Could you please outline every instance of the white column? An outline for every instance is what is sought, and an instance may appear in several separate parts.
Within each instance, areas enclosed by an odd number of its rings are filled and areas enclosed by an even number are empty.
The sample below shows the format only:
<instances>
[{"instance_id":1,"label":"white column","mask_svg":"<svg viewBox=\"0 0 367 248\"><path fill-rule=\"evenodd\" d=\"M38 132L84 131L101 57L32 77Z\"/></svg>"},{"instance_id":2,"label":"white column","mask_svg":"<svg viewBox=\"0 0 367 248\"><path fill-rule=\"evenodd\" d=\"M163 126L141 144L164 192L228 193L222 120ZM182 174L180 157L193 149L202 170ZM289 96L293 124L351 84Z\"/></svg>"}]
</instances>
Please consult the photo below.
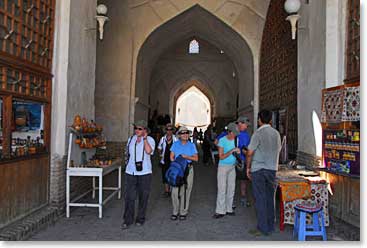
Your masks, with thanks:
<instances>
[{"instance_id":1,"label":"white column","mask_svg":"<svg viewBox=\"0 0 367 248\"><path fill-rule=\"evenodd\" d=\"M326 45L325 72L326 88L337 86L343 84L344 76L344 67L345 39L346 21L345 23L346 13L346 0L326 0Z\"/></svg>"},{"instance_id":2,"label":"white column","mask_svg":"<svg viewBox=\"0 0 367 248\"><path fill-rule=\"evenodd\" d=\"M52 73L54 76L52 82L52 91L51 132L51 142L50 146L51 151L50 174L50 192L49 194L50 202L62 202L59 192L63 187L59 185L66 183L62 177L64 172L63 157L66 152L65 148L67 143L66 128L67 84L68 85L67 77L69 58L69 43L70 11L70 0L63 0L61 1L56 1L55 11L55 24Z\"/></svg>"},{"instance_id":3,"label":"white column","mask_svg":"<svg viewBox=\"0 0 367 248\"><path fill-rule=\"evenodd\" d=\"M67 86L68 84L67 77L69 58L69 46L70 12L70 0L65 0L61 1L56 1L55 34L54 41L54 47L53 66L52 71L54 75L53 81L52 98L52 112L51 145L51 153L54 154L65 155L65 147L66 139L65 135L66 131L66 119L67 97Z\"/></svg>"}]
</instances>

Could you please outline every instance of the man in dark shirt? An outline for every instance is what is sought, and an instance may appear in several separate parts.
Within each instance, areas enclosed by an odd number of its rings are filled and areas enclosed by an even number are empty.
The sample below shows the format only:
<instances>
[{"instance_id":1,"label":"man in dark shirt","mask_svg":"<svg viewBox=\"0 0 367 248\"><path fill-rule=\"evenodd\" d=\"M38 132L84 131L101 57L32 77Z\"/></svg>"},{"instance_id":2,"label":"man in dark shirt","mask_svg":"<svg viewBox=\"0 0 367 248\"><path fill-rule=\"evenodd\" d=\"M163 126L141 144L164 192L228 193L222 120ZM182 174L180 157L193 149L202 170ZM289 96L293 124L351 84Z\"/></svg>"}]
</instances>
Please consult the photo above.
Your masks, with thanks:
<instances>
[{"instance_id":1,"label":"man in dark shirt","mask_svg":"<svg viewBox=\"0 0 367 248\"><path fill-rule=\"evenodd\" d=\"M239 147L241 152L240 155L241 159L245 165L246 162L246 157L244 148L245 149L246 149L250 142L250 136L246 130L250 124L250 119L244 116L240 116L237 120L236 123L240 133L237 137L238 143L238 149ZM245 169L242 171L238 171L237 173L237 177L240 181L240 193L241 197L240 202L241 206L245 206L245 205L250 208L251 204L247 195L247 189L249 184L249 180L246 174L246 170Z\"/></svg>"}]
</instances>

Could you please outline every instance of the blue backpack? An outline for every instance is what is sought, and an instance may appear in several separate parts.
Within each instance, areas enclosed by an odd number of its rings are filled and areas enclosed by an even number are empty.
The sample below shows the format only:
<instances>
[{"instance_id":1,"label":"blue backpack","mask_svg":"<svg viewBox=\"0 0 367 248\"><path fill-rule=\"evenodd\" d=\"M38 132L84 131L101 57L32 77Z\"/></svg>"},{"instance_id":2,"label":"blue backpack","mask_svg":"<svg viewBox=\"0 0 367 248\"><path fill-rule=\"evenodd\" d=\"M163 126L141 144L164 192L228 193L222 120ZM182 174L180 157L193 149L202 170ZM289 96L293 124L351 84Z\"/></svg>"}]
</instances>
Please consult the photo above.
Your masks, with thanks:
<instances>
[{"instance_id":1,"label":"blue backpack","mask_svg":"<svg viewBox=\"0 0 367 248\"><path fill-rule=\"evenodd\" d=\"M170 163L170 166L166 172L165 177L169 185L175 187L179 187L183 185L187 185L187 178L189 171L188 164L187 160L182 157L183 156L178 156L175 160Z\"/></svg>"}]
</instances>

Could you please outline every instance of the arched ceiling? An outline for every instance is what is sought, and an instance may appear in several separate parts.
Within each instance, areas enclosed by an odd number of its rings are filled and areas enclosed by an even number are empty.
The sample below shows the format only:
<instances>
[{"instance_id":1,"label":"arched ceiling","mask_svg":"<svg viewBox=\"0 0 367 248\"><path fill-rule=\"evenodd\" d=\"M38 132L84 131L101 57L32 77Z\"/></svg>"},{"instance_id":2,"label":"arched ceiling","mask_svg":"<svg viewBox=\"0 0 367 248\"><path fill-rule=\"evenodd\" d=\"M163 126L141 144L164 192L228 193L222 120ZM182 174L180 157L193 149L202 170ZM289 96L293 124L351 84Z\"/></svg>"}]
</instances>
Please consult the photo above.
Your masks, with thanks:
<instances>
[{"instance_id":1,"label":"arched ceiling","mask_svg":"<svg viewBox=\"0 0 367 248\"><path fill-rule=\"evenodd\" d=\"M144 41L154 29L158 27L163 23L168 21L173 18L178 14L191 8L195 5L199 5L206 9L212 13L243 36L255 52L255 55L259 51L263 25L265 22L267 11L270 0L129 0L129 9L131 13L131 17L134 21L131 26L135 29L144 27L145 32L142 36L138 35L136 40L139 48ZM145 17L144 21L135 18L143 15ZM103 0L113 4L116 0Z\"/></svg>"},{"instance_id":2,"label":"arched ceiling","mask_svg":"<svg viewBox=\"0 0 367 248\"><path fill-rule=\"evenodd\" d=\"M152 72L151 83L151 89L157 89L162 88L169 89L171 93L184 82L190 81L196 79L205 83L205 87L212 88L218 86L214 83L220 81L226 89L228 91L234 96L238 93L238 79L233 77L234 65L225 53L221 53L221 49L216 48L206 41L197 39L197 37L192 37L172 46L168 51L161 55ZM189 43L194 38L199 42L200 54L192 55L187 54ZM223 70L216 70L218 69L212 66L216 64L223 68ZM218 93L212 96L217 97ZM150 94L154 94L152 90Z\"/></svg>"},{"instance_id":3,"label":"arched ceiling","mask_svg":"<svg viewBox=\"0 0 367 248\"><path fill-rule=\"evenodd\" d=\"M250 92L253 92L253 57L252 52L249 46L243 38L229 26L208 11L196 4L195 6L173 18L173 19L165 23L151 33L144 43L139 52L137 63L136 76L136 81L135 94L143 104L148 104L148 94L150 90L151 74L154 66L159 58L168 48L182 40L195 36L208 41L214 46L223 50L233 63L240 83L245 82L246 84L241 86Z\"/></svg>"}]
</instances>

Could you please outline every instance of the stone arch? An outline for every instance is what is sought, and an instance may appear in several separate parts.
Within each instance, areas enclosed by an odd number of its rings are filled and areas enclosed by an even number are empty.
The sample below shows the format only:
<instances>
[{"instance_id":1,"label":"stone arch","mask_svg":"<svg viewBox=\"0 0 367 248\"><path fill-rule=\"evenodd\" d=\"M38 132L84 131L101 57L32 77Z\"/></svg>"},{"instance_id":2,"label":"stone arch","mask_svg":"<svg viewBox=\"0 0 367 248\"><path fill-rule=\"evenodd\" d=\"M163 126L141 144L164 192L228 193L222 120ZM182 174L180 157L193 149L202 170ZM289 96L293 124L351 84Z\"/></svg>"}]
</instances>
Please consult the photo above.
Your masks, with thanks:
<instances>
[{"instance_id":1,"label":"stone arch","mask_svg":"<svg viewBox=\"0 0 367 248\"><path fill-rule=\"evenodd\" d=\"M152 78L151 83L156 83L153 81L168 77L172 81L178 82L179 85L177 85L173 88L179 88L181 83L184 83L193 80L197 80L205 84L206 87L211 90L213 96L215 96L214 91L211 86L210 81L210 76L206 74L201 71L194 68L189 68L191 69L186 72L181 74L174 74L176 75L169 74L163 75L159 75L158 79L153 79ZM236 91L231 90L233 87L230 82L226 81L225 78L221 78L222 83L223 81L223 86L230 90L231 91L233 91L231 96L235 97Z\"/></svg>"},{"instance_id":2,"label":"stone arch","mask_svg":"<svg viewBox=\"0 0 367 248\"><path fill-rule=\"evenodd\" d=\"M192 81L190 87L181 88L175 97L174 111L175 113L173 123L180 123L192 128L194 126L190 125L190 122L183 121L182 118L186 114L181 115L181 122L180 119L177 115L177 111L179 108L180 104L184 104L180 107L184 107L183 112L184 113L186 112L185 109L187 110L187 106L190 110L194 104L198 104L197 100L200 99L200 104L195 108L195 112L187 113L192 121L194 120L199 121L200 118L201 120L200 123L194 123L200 127L204 123L208 125L212 123L212 105L207 95L201 89L197 88L197 86L192 84ZM209 109L209 115L205 114L205 108L207 114ZM187 98L188 94L190 94L190 98ZM189 105L187 105L187 101L189 101ZM202 119L205 115L205 120ZM205 105L204 109L201 108ZM198 115L197 113L202 113ZM183 103L186 102L186 104Z\"/></svg>"},{"instance_id":3,"label":"stone arch","mask_svg":"<svg viewBox=\"0 0 367 248\"><path fill-rule=\"evenodd\" d=\"M136 118L148 117L149 105L149 101L150 83L153 66L161 54L171 46L179 41L192 36L196 36L206 40L218 48L224 51L228 57L232 60L238 80L238 86L240 93L240 97L243 99L244 105L249 106L254 98L254 62L253 53L250 47L244 38L224 22L210 12L206 10L199 5L196 5L176 16L153 31L144 42L139 51L137 59L135 83L135 95L138 99L136 106L132 110Z\"/></svg>"},{"instance_id":4,"label":"stone arch","mask_svg":"<svg viewBox=\"0 0 367 248\"><path fill-rule=\"evenodd\" d=\"M211 109L211 116L212 118L215 114L216 110L215 100L213 90L209 87L208 87L206 83L203 83L201 79L196 79L192 78L194 79L184 81L171 90L170 97L170 104L169 102L170 110L170 115L174 117L174 115L178 98L187 90L193 86L194 86L200 90L209 100Z\"/></svg>"}]
</instances>

